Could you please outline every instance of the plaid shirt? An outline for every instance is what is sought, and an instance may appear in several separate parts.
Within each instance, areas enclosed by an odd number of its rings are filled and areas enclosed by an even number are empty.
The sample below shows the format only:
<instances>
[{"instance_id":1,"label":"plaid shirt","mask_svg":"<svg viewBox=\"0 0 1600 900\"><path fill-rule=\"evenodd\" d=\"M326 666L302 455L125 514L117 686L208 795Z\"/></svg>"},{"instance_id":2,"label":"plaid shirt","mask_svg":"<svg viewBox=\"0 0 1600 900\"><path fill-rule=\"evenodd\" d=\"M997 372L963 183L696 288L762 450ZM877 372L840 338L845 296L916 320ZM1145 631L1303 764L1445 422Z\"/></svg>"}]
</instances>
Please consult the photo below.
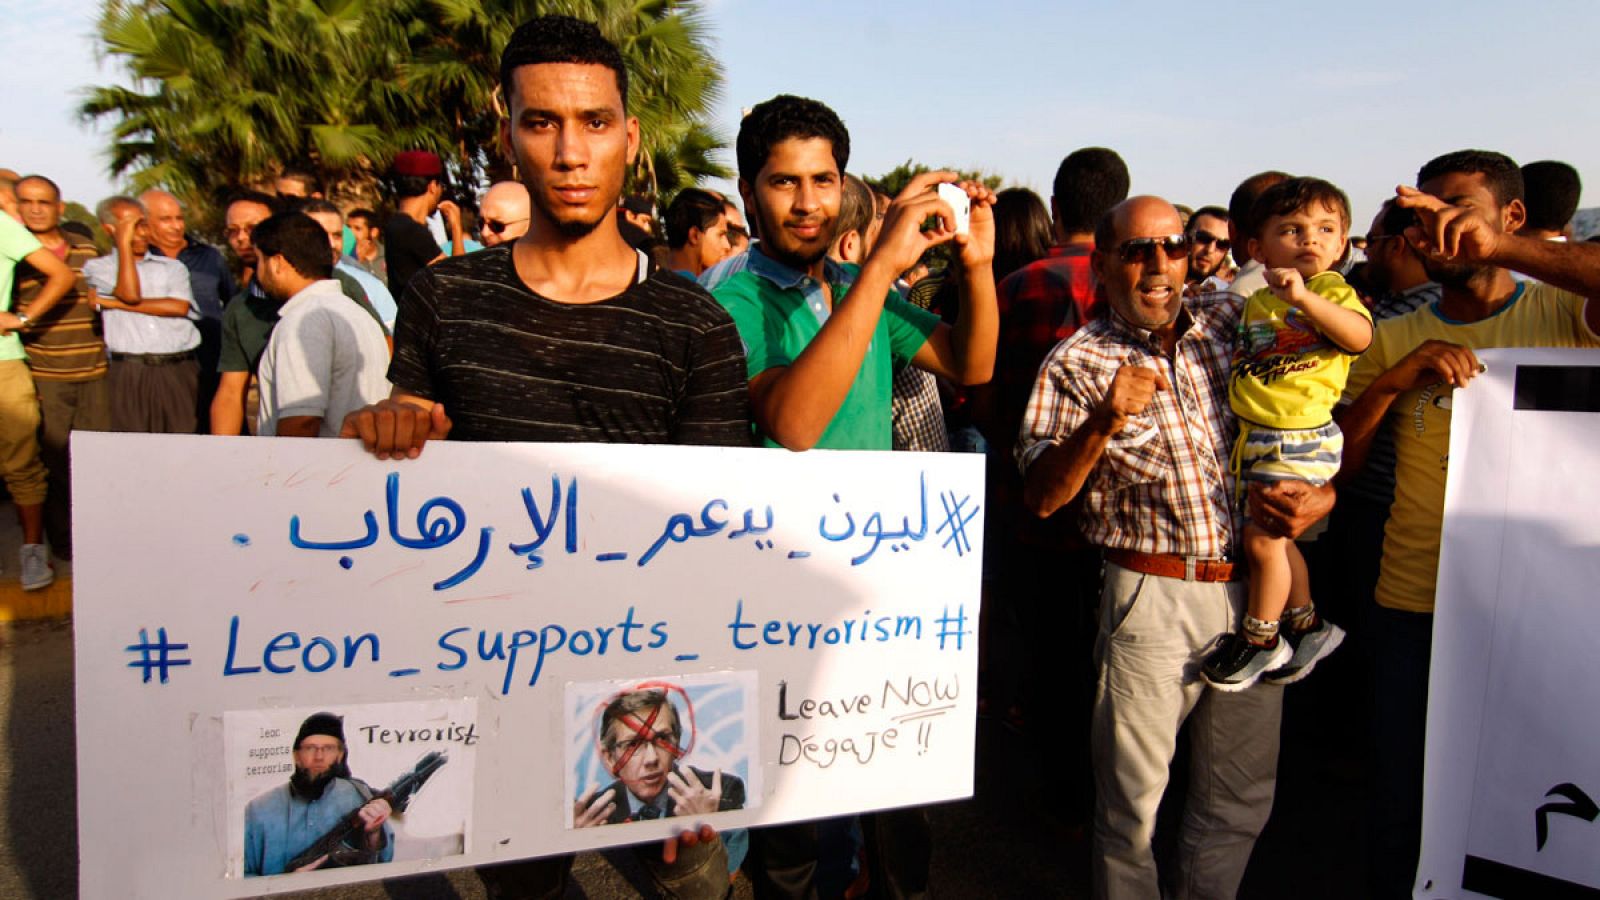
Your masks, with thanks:
<instances>
[{"instance_id":1,"label":"plaid shirt","mask_svg":"<svg viewBox=\"0 0 1600 900\"><path fill-rule=\"evenodd\" d=\"M946 452L950 449L936 377L931 374L907 364L895 374L892 383L892 441L894 450Z\"/></svg>"},{"instance_id":2,"label":"plaid shirt","mask_svg":"<svg viewBox=\"0 0 1600 900\"><path fill-rule=\"evenodd\" d=\"M1049 255L1014 272L996 285L999 330L993 382L1002 422L1007 428L1016 428L1043 361L1057 344L1072 334L1090 318L1089 311L1094 299L1095 283L1089 259L1092 246L1076 244L1052 247Z\"/></svg>"},{"instance_id":3,"label":"plaid shirt","mask_svg":"<svg viewBox=\"0 0 1600 900\"><path fill-rule=\"evenodd\" d=\"M1156 336L1109 313L1088 324L1055 349L1045 361L1024 413L1016 459L1024 472L1047 448L1061 443L1082 425L1107 393L1117 369L1124 364L1160 366L1172 389L1157 392L1144 414L1131 418L1123 431L1113 438L1086 481L1081 525L1088 542L1101 547L1206 558L1232 558L1238 541L1232 512L1234 488L1229 462L1237 425L1228 401L1229 368L1242 300L1231 293L1216 292L1183 301L1175 359L1167 359Z\"/></svg>"}]
</instances>

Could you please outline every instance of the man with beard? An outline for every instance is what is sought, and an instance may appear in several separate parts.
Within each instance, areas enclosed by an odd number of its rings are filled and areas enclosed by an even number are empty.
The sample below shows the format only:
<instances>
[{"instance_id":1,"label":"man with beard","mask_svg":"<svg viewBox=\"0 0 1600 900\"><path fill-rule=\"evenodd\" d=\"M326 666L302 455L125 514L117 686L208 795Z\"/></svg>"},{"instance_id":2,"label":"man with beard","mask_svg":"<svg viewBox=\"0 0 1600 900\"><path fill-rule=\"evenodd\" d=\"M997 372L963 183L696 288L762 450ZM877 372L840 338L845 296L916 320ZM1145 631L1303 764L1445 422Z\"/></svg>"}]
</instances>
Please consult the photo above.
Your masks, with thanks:
<instances>
[{"instance_id":1,"label":"man with beard","mask_svg":"<svg viewBox=\"0 0 1600 900\"><path fill-rule=\"evenodd\" d=\"M1205 206L1196 211L1185 225L1190 244L1189 269L1187 279L1189 284L1199 284L1214 276L1216 285L1225 284L1229 280L1226 276L1231 243L1227 210L1217 206Z\"/></svg>"},{"instance_id":2,"label":"man with beard","mask_svg":"<svg viewBox=\"0 0 1600 900\"><path fill-rule=\"evenodd\" d=\"M322 711L304 720L293 744L294 771L288 782L251 799L245 810L244 876L285 874L287 864L335 827L352 812L358 809L363 829L346 840L346 847L312 861L295 871L308 871L329 866L349 866L391 861L393 857L393 831L388 822L392 807L365 783L351 776L341 717Z\"/></svg>"},{"instance_id":3,"label":"man with beard","mask_svg":"<svg viewBox=\"0 0 1600 900\"><path fill-rule=\"evenodd\" d=\"M655 270L620 235L615 210L629 165L639 150L638 121L627 113L627 74L620 53L591 22L549 15L526 22L513 33L501 57L501 87L511 114L501 125L502 149L515 159L532 202L529 232L516 241L419 269L402 297L389 376L394 387L388 400L346 416L342 436L357 438L380 459L416 457L429 440L584 442L749 446L749 416L738 333L726 312L699 287L670 272ZM660 887L673 896L722 897L728 890L727 859L720 842L709 829L669 839L663 852L640 846L638 855ZM570 876L571 854L480 868L490 898L561 897Z\"/></svg>"},{"instance_id":4,"label":"man with beard","mask_svg":"<svg viewBox=\"0 0 1600 900\"><path fill-rule=\"evenodd\" d=\"M580 828L685 815L698 815L743 808L745 794L743 781L736 776L675 764L682 753L683 727L674 707L660 688L625 692L608 703L600 718L600 758L617 780L602 788L592 788L574 803L574 826Z\"/></svg>"},{"instance_id":5,"label":"man with beard","mask_svg":"<svg viewBox=\"0 0 1600 900\"><path fill-rule=\"evenodd\" d=\"M278 211L280 203L275 198L256 192L245 192L232 199L225 211L226 233L230 248L241 263L241 289L225 309L218 367L219 383L210 409L210 433L214 435L238 435L254 433L258 403L252 395L255 374L279 317L279 302L266 294L256 277L258 254L253 242L254 228ZM342 292L382 325L383 319L372 306L358 281L335 268L333 278L340 283Z\"/></svg>"},{"instance_id":6,"label":"man with beard","mask_svg":"<svg viewBox=\"0 0 1600 900\"><path fill-rule=\"evenodd\" d=\"M875 245L860 266L836 264L826 256L836 234L849 147L848 132L833 110L814 100L782 94L756 106L742 122L737 142L740 192L761 237L742 258L702 279L738 324L746 352L752 410L758 432L769 447L891 450L891 384L894 371L910 364L962 386L987 382L993 370L997 330L994 283L992 193L979 182L960 183L971 200L970 235L957 235L950 206L933 191L935 184L957 181L950 171L916 175L891 205ZM963 266L960 313L953 328L891 290L896 277L917 263L927 248L953 240L959 245Z\"/></svg>"},{"instance_id":7,"label":"man with beard","mask_svg":"<svg viewBox=\"0 0 1600 900\"><path fill-rule=\"evenodd\" d=\"M1395 203L1419 219L1403 233L1442 292L1436 303L1379 323L1371 348L1354 364L1342 400L1349 404L1335 417L1346 438L1345 472L1358 473L1380 428L1393 435L1396 452L1395 487L1377 584L1374 629L1376 768L1372 897L1410 897L1420 843L1423 759L1434 602L1448 456L1452 393L1481 371L1474 349L1505 347L1600 347L1600 262L1600 246L1547 241L1517 234L1525 223L1522 174L1510 158L1490 151L1462 150L1436 158L1420 169L1417 189L1400 187ZM1522 272L1533 281L1516 282L1510 270Z\"/></svg>"},{"instance_id":8,"label":"man with beard","mask_svg":"<svg viewBox=\"0 0 1600 900\"><path fill-rule=\"evenodd\" d=\"M971 202L969 234L957 234L951 208L933 188L957 180L951 172L927 172L914 177L890 206L876 241L860 266L837 264L827 254L837 235L849 146L849 133L834 111L818 101L784 94L756 105L742 121L737 141L738 187L760 238L750 250L702 278L736 322L745 348L750 400L757 433L769 447L892 450L892 375L908 364L963 386L985 382L992 376L998 321L992 267L994 242L993 193L977 181L959 183ZM915 808L882 813L863 821L870 847L876 842L874 882L895 897L925 894L933 846L924 810ZM892 287L897 276L917 263L927 248L953 240L960 248L959 314L954 327L901 298ZM801 845L817 832L807 823L751 832L754 849L774 840Z\"/></svg>"}]
</instances>

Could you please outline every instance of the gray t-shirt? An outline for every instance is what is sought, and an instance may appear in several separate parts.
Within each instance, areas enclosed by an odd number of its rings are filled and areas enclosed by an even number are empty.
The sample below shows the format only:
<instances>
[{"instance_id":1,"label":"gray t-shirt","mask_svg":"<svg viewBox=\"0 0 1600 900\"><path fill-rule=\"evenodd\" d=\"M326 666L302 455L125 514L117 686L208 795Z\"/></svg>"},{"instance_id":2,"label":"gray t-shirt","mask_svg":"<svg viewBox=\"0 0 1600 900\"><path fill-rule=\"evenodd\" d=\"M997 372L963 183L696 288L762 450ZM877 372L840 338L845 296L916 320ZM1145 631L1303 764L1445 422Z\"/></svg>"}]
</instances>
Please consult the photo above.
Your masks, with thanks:
<instances>
[{"instance_id":1,"label":"gray t-shirt","mask_svg":"<svg viewBox=\"0 0 1600 900\"><path fill-rule=\"evenodd\" d=\"M383 399L391 392L386 373L389 362L388 346L380 326L364 310L351 303L336 280L315 281L284 304L259 367L260 435L276 435L279 421L289 417L320 416L322 420L319 437L336 437L346 414Z\"/></svg>"}]
</instances>

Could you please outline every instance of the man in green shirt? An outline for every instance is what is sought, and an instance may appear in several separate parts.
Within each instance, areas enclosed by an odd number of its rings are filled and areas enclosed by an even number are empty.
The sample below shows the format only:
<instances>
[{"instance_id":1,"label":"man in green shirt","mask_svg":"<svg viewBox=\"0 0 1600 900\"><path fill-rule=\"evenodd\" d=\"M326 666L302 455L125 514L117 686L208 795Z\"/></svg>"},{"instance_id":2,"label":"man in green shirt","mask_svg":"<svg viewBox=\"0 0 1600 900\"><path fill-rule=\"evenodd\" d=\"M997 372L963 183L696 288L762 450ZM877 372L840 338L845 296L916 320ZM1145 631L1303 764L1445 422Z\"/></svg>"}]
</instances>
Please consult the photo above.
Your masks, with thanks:
<instances>
[{"instance_id":1,"label":"man in green shirt","mask_svg":"<svg viewBox=\"0 0 1600 900\"><path fill-rule=\"evenodd\" d=\"M977 182L960 183L970 202L970 234L957 234L952 208L932 190L937 184L957 181L953 172L929 172L915 177L891 206L876 245L860 267L831 262L826 254L834 239L849 148L848 134L835 112L815 100L783 95L756 106L742 122L737 144L740 192L762 239L745 254L707 273L701 280L733 317L745 346L754 420L768 447L891 450L891 394L893 371L909 363L960 385L986 383L992 372L998 326L993 275L993 193ZM916 263L926 249L953 239L961 248L961 309L954 327L904 301L891 289L895 278Z\"/></svg>"},{"instance_id":2,"label":"man in green shirt","mask_svg":"<svg viewBox=\"0 0 1600 900\"><path fill-rule=\"evenodd\" d=\"M961 385L984 383L991 377L999 328L992 265L994 252L993 193L977 182L960 182L970 204L969 232L958 235L953 208L934 191L935 185L957 181L953 172L930 172L914 177L890 206L876 242L860 266L835 263L826 256L836 237L849 145L848 131L833 111L817 101L783 94L756 106L742 121L737 141L740 192L761 239L749 251L706 272L701 281L732 316L745 346L753 420L766 445L792 449L892 449L892 381L895 370L909 364ZM924 896L933 845L924 810L913 808L876 814L862 821L879 846L872 879L889 896ZM929 247L954 240L960 247L960 311L954 327L900 298L891 286ZM752 833L752 847L775 840L795 848L815 839L816 832L805 822Z\"/></svg>"}]
</instances>

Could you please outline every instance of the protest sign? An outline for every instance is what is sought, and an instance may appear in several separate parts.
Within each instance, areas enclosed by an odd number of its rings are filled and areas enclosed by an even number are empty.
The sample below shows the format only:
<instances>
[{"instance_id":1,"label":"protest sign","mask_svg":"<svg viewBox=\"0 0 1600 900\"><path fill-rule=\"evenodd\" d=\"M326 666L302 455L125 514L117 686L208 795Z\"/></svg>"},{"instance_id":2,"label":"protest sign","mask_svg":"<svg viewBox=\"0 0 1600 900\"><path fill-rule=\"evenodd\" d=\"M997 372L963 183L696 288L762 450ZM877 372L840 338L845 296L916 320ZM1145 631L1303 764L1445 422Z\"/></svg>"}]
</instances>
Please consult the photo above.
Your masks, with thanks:
<instances>
[{"instance_id":1,"label":"protest sign","mask_svg":"<svg viewBox=\"0 0 1600 900\"><path fill-rule=\"evenodd\" d=\"M1479 354L1488 371L1453 393L1450 454L1431 661L1422 857L1414 894L1419 898L1600 896L1600 717L1600 604L1595 603L1600 564L1600 353L1578 350L1488 350Z\"/></svg>"},{"instance_id":2,"label":"protest sign","mask_svg":"<svg viewBox=\"0 0 1600 900\"><path fill-rule=\"evenodd\" d=\"M84 896L237 897L656 840L703 821L724 829L967 797L972 788L983 482L980 456L597 445L430 444L418 461L377 462L352 441L77 434L74 442L76 667L81 885Z\"/></svg>"}]
</instances>

